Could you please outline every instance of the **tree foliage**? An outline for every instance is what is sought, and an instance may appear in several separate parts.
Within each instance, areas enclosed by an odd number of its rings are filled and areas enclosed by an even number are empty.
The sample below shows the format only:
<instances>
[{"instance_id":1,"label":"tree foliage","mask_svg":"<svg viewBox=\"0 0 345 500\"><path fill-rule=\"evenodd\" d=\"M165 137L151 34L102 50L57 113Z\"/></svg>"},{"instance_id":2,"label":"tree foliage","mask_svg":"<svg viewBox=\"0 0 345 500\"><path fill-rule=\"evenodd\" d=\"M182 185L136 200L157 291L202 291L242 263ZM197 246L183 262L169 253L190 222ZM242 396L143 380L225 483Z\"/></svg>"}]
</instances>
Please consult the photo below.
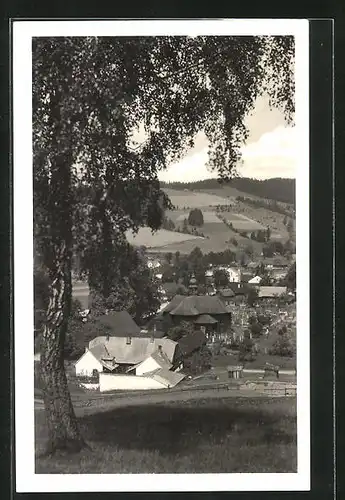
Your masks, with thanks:
<instances>
[{"instance_id":1,"label":"tree foliage","mask_svg":"<svg viewBox=\"0 0 345 500\"><path fill-rule=\"evenodd\" d=\"M189 225L199 227L203 226L204 222L203 214L201 210L199 208L195 208L191 210L188 217L188 223Z\"/></svg>"},{"instance_id":2,"label":"tree foliage","mask_svg":"<svg viewBox=\"0 0 345 500\"><path fill-rule=\"evenodd\" d=\"M215 287L226 287L229 285L229 281L230 282L228 273L225 270L221 269L216 269L213 276L214 282Z\"/></svg>"},{"instance_id":3,"label":"tree foliage","mask_svg":"<svg viewBox=\"0 0 345 500\"><path fill-rule=\"evenodd\" d=\"M285 357L293 357L295 354L295 346L289 334L285 332L285 333L280 334L270 350L269 354Z\"/></svg>"},{"instance_id":4,"label":"tree foliage","mask_svg":"<svg viewBox=\"0 0 345 500\"><path fill-rule=\"evenodd\" d=\"M185 321L181 321L179 324L172 327L168 330L167 335L171 340L177 341L183 337L184 336L193 332L194 330L193 324L189 322Z\"/></svg>"},{"instance_id":5,"label":"tree foliage","mask_svg":"<svg viewBox=\"0 0 345 500\"><path fill-rule=\"evenodd\" d=\"M296 290L296 262L294 262L290 267L289 269L286 277L285 280L286 285L289 290Z\"/></svg>"},{"instance_id":6,"label":"tree foliage","mask_svg":"<svg viewBox=\"0 0 345 500\"><path fill-rule=\"evenodd\" d=\"M292 119L294 110L293 37L208 37L41 37L33 39L33 153L34 175L34 222L35 238L50 280L49 300L43 334L42 367L43 397L48 416L49 451L65 448L77 450L84 446L69 394L63 362L63 349L71 308L71 270L73 253L86 256L83 272L93 275L92 284L106 300L114 293L113 280L119 266L111 267L126 243L125 230L136 230L143 224L157 230L161 225L165 210L171 206L166 195L161 191L157 173L170 163L179 159L193 143L197 132L203 130L209 141L209 166L224 180L232 177L240 155L240 149L248 134L244 118L253 109L256 98L266 90L272 104L282 108L288 121ZM144 140L139 144L134 132L144 128Z\"/></svg>"},{"instance_id":7,"label":"tree foliage","mask_svg":"<svg viewBox=\"0 0 345 500\"><path fill-rule=\"evenodd\" d=\"M105 281L102 275L104 263L94 255L90 247L90 253L86 253L83 264L89 271L89 284L91 292L91 307L93 315L97 315L104 314L106 310L126 310L134 319L139 324L157 312L160 305L158 289L158 283L150 271L147 265L147 257L144 249L137 249L125 242L122 246L117 245L109 249L107 253L107 263L108 273Z\"/></svg>"},{"instance_id":8,"label":"tree foliage","mask_svg":"<svg viewBox=\"0 0 345 500\"><path fill-rule=\"evenodd\" d=\"M258 299L258 293L256 289L251 287L252 288L249 288L247 296L247 302L250 307L256 306L255 305Z\"/></svg>"},{"instance_id":9,"label":"tree foliage","mask_svg":"<svg viewBox=\"0 0 345 500\"><path fill-rule=\"evenodd\" d=\"M183 366L184 372L194 375L200 374L210 369L211 367L212 354L209 348L205 344L198 349L191 353L191 355L184 359Z\"/></svg>"}]
</instances>

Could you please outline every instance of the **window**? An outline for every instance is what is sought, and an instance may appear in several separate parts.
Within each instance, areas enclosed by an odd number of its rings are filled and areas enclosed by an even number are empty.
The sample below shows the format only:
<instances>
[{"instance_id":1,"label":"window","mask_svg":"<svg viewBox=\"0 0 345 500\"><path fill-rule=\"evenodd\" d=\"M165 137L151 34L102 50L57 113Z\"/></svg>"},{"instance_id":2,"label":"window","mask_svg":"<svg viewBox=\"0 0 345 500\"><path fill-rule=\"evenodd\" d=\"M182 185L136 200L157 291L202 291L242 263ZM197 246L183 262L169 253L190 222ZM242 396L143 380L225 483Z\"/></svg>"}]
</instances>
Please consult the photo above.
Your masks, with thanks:
<instances>
[{"instance_id":1,"label":"window","mask_svg":"<svg viewBox=\"0 0 345 500\"><path fill-rule=\"evenodd\" d=\"M127 345L130 345L131 343L131 337L127 337L126 342Z\"/></svg>"}]
</instances>

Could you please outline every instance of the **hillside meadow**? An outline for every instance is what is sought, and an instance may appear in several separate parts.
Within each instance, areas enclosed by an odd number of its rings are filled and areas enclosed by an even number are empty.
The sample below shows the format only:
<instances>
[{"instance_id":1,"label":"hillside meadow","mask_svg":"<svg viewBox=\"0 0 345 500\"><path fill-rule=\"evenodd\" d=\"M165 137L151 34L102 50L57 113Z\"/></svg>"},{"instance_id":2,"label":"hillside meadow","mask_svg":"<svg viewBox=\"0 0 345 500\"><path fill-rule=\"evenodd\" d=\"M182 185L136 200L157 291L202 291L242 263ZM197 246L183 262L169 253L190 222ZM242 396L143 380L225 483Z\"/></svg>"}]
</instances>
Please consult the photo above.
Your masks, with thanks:
<instances>
[{"instance_id":1,"label":"hillside meadow","mask_svg":"<svg viewBox=\"0 0 345 500\"><path fill-rule=\"evenodd\" d=\"M172 203L176 209L191 208L198 208L209 207L219 205L225 205L229 204L233 201L227 197L215 195L211 193L203 192L197 192L186 190L179 191L174 189L164 188L163 190L169 197Z\"/></svg>"},{"instance_id":2,"label":"hillside meadow","mask_svg":"<svg viewBox=\"0 0 345 500\"><path fill-rule=\"evenodd\" d=\"M276 473L297 472L297 447L296 398L248 398L220 397L218 398L178 401L121 407L109 411L87 414L79 418L83 433L90 448L78 454L49 457L41 456L47 434L43 411L36 411L36 473L50 474L121 473L255 473Z\"/></svg>"},{"instance_id":3,"label":"hillside meadow","mask_svg":"<svg viewBox=\"0 0 345 500\"><path fill-rule=\"evenodd\" d=\"M176 228L182 229L184 219L188 219L191 208L199 208L203 211L204 223L198 230L205 237L161 229L153 233L148 227L140 228L136 235L131 231L127 231L127 241L136 246L145 246L148 252L160 253L177 252L184 254L190 253L195 247L199 247L203 253L216 252L221 252L228 249L239 254L251 246L255 255L261 255L264 244L238 234L242 231L264 230L269 226L271 230L271 240L285 241L290 237L284 224L284 215L272 211L267 208L254 207L244 202L229 198L222 197L211 193L170 189L164 189L170 198L173 204L179 207L178 209L168 210L165 215L172 220ZM216 205L225 205L229 208L220 212L219 216L233 225L233 231L217 216ZM225 187L221 190L228 190L233 188Z\"/></svg>"}]
</instances>

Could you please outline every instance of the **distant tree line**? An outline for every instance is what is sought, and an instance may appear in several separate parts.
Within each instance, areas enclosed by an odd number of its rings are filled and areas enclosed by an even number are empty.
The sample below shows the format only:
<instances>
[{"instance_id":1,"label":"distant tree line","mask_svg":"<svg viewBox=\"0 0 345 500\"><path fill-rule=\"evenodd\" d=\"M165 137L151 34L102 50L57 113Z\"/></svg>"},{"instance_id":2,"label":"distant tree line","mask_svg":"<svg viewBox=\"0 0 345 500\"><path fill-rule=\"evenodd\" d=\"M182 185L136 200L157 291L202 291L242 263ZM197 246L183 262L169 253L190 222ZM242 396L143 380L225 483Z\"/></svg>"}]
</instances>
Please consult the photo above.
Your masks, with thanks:
<instances>
[{"instance_id":1,"label":"distant tree line","mask_svg":"<svg viewBox=\"0 0 345 500\"><path fill-rule=\"evenodd\" d=\"M228 182L222 182L215 178L187 183L179 182L173 182L167 183L161 182L161 187L183 190L182 189L196 190L209 189L218 189L223 186L230 186L246 193L259 197L291 204L295 204L295 179L275 178L263 180L252 179L243 177L244 178L239 177Z\"/></svg>"},{"instance_id":2,"label":"distant tree line","mask_svg":"<svg viewBox=\"0 0 345 500\"><path fill-rule=\"evenodd\" d=\"M275 200L267 199L254 199L242 196L236 196L236 200L247 204L252 206L256 208L265 208L271 211L287 216L294 216L294 208L288 208Z\"/></svg>"}]
</instances>

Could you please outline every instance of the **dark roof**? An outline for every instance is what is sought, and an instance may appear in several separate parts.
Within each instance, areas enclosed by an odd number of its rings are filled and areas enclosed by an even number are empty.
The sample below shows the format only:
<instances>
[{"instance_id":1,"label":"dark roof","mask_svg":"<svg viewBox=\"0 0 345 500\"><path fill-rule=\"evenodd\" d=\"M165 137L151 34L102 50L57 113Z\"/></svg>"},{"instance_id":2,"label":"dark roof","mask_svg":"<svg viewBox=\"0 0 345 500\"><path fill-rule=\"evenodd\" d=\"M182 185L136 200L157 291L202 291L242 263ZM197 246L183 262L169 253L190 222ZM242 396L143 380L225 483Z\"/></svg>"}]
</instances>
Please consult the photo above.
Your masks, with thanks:
<instances>
[{"instance_id":1,"label":"dark roof","mask_svg":"<svg viewBox=\"0 0 345 500\"><path fill-rule=\"evenodd\" d=\"M203 325L208 324L214 324L218 322L216 319L211 316L207 314L201 314L194 322L195 324L199 324Z\"/></svg>"},{"instance_id":2,"label":"dark roof","mask_svg":"<svg viewBox=\"0 0 345 500\"><path fill-rule=\"evenodd\" d=\"M160 314L169 313L174 309L180 304L182 300L186 298L186 296L182 295L175 295L169 304L162 310Z\"/></svg>"},{"instance_id":3,"label":"dark roof","mask_svg":"<svg viewBox=\"0 0 345 500\"><path fill-rule=\"evenodd\" d=\"M182 298L176 306L169 311L172 316L198 316L202 314L228 314L224 304L219 298L220 297L206 295L202 296L193 295L185 297L183 295Z\"/></svg>"},{"instance_id":4,"label":"dark roof","mask_svg":"<svg viewBox=\"0 0 345 500\"><path fill-rule=\"evenodd\" d=\"M178 342L179 348L182 354L185 356L191 353L195 350L199 348L206 343L206 338L203 332L197 330L193 332L188 334L181 338Z\"/></svg>"},{"instance_id":5,"label":"dark roof","mask_svg":"<svg viewBox=\"0 0 345 500\"><path fill-rule=\"evenodd\" d=\"M141 336L141 331L138 325L134 321L127 311L112 311L107 314L96 318L96 321L109 328L109 335L114 336L120 337L131 336Z\"/></svg>"},{"instance_id":6,"label":"dark roof","mask_svg":"<svg viewBox=\"0 0 345 500\"><path fill-rule=\"evenodd\" d=\"M166 334L165 332L161 330L157 330L149 329L147 335L152 336L154 338L162 338L166 336Z\"/></svg>"},{"instance_id":7,"label":"dark roof","mask_svg":"<svg viewBox=\"0 0 345 500\"><path fill-rule=\"evenodd\" d=\"M246 283L253 277L253 273L249 272L245 273L242 273L241 276L241 282Z\"/></svg>"}]
</instances>

